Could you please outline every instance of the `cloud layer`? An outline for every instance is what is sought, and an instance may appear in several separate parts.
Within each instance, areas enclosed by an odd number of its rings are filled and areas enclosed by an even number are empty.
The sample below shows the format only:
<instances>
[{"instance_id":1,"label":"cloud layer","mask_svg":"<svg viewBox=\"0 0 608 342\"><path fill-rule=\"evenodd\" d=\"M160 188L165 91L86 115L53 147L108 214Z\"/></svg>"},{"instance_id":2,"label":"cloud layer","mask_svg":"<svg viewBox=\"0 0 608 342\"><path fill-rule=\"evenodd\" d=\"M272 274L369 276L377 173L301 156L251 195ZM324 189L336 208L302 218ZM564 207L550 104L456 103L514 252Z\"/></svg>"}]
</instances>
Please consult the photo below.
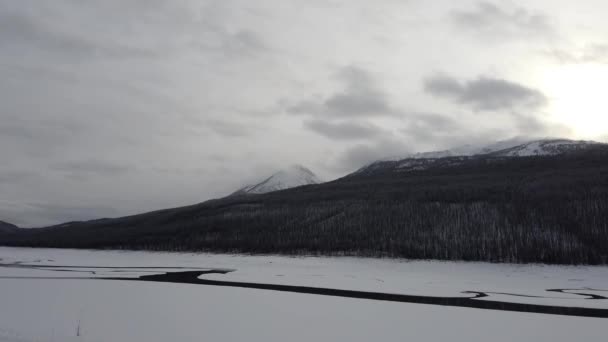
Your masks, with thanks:
<instances>
[{"instance_id":1,"label":"cloud layer","mask_svg":"<svg viewBox=\"0 0 608 342\"><path fill-rule=\"evenodd\" d=\"M495 2L481 1L475 4L471 9L458 9L450 11L450 20L458 27L482 34L496 38L502 36L520 36L524 35L529 39L531 34L546 37L555 34L555 30L552 26L548 17L541 12L533 11L521 6L509 6L509 4Z\"/></svg>"},{"instance_id":2,"label":"cloud layer","mask_svg":"<svg viewBox=\"0 0 608 342\"><path fill-rule=\"evenodd\" d=\"M424 87L425 91L435 96L448 98L463 104L471 106L474 110L483 111L509 110L520 109L529 109L534 110L542 107L547 104L547 97L539 91L522 85L517 83L501 79L482 77L469 81L461 82L449 76L437 76L426 80Z\"/></svg>"},{"instance_id":3,"label":"cloud layer","mask_svg":"<svg viewBox=\"0 0 608 342\"><path fill-rule=\"evenodd\" d=\"M566 64L605 64L605 17L608 6L602 3L538 0L530 2L424 1L271 0L254 2L243 0L94 0L88 1L58 0L44 2L0 1L0 151L5 162L0 167L0 220L31 226L126 214L195 203L230 193L235 189L293 163L305 164L325 179L340 177L377 158L525 135L554 135L561 121L551 112L554 96L542 81L542 75Z\"/></svg>"},{"instance_id":4,"label":"cloud layer","mask_svg":"<svg viewBox=\"0 0 608 342\"><path fill-rule=\"evenodd\" d=\"M393 111L384 92L378 88L369 72L361 68L349 66L340 69L335 75L335 79L339 81L342 89L337 91L325 98L314 98L301 101L289 107L288 110L290 113L308 115L321 117L354 118L393 115Z\"/></svg>"}]
</instances>

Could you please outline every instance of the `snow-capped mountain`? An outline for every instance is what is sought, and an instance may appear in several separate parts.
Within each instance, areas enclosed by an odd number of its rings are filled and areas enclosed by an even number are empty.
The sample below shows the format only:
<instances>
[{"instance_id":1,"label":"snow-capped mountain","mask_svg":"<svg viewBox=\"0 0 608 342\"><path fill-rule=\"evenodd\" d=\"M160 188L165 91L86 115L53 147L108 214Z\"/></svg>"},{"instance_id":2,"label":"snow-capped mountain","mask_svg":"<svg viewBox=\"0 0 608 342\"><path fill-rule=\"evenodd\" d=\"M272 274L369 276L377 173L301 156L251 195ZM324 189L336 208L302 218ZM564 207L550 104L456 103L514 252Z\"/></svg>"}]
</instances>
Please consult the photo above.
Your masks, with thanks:
<instances>
[{"instance_id":1,"label":"snow-capped mountain","mask_svg":"<svg viewBox=\"0 0 608 342\"><path fill-rule=\"evenodd\" d=\"M292 188L306 185L323 183L314 173L304 166L298 165L293 165L285 169L277 172L259 183L252 185L248 185L233 193L231 196L237 195L254 194L260 194Z\"/></svg>"},{"instance_id":2,"label":"snow-capped mountain","mask_svg":"<svg viewBox=\"0 0 608 342\"><path fill-rule=\"evenodd\" d=\"M414 154L402 157L383 159L366 165L355 173L367 172L388 167L405 171L413 171L426 169L431 165L438 165L447 166L459 163L458 159L464 159L476 156L507 157L517 157L540 156L557 155L569 152L586 149L592 146L602 145L602 143L591 141L560 139L546 139L532 140L520 138L514 138L509 140L501 141L488 145L479 147L468 145L449 150L419 153ZM442 160L449 157L452 160Z\"/></svg>"},{"instance_id":3,"label":"snow-capped mountain","mask_svg":"<svg viewBox=\"0 0 608 342\"><path fill-rule=\"evenodd\" d=\"M397 161L407 159L432 159L448 157L469 156L491 154L499 156L508 156L515 157L520 156L553 155L584 148L602 143L592 141L561 139L541 139L535 140L520 138L519 137L482 146L467 145L448 150L437 151L417 153L400 157L394 157L381 160L382 161Z\"/></svg>"}]
</instances>

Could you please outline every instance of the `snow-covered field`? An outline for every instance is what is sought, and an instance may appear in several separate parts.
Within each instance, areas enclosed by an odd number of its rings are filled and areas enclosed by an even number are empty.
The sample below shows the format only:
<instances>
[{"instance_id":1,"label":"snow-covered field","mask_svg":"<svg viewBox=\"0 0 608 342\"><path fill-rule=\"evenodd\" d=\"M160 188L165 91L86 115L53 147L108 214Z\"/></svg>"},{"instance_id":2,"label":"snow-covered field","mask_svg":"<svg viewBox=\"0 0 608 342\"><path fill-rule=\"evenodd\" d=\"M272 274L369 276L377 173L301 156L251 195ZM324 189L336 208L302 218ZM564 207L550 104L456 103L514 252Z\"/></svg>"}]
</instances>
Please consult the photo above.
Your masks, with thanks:
<instances>
[{"instance_id":1,"label":"snow-covered field","mask_svg":"<svg viewBox=\"0 0 608 342\"><path fill-rule=\"evenodd\" d=\"M226 274L203 274L200 279L269 284L278 284L424 296L471 297L466 291L485 292L488 297L473 300L499 301L554 306L583 307L608 310L608 300L590 298L608 296L608 267L575 267L391 260L381 259L259 256L39 249L0 248L0 263L11 267L0 267L0 341L20 342L45 341L88 341L135 342L174 341L533 341L606 341L608 334L608 319L515 312L458 307L394 302L221 286L137 281L127 279L145 275L202 269L234 270ZM549 292L548 289L571 289L564 292ZM103 280L110 277L126 280Z\"/></svg>"}]
</instances>

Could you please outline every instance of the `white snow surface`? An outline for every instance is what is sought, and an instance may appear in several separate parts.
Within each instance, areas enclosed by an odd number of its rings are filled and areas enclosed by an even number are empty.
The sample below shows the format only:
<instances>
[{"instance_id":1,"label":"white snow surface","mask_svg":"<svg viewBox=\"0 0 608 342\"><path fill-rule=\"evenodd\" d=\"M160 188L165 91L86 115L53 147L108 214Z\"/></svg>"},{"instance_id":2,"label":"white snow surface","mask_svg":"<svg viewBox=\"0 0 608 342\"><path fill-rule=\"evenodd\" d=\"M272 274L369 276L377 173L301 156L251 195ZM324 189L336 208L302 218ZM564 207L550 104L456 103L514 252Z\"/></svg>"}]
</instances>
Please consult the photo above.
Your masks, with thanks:
<instances>
[{"instance_id":1,"label":"white snow surface","mask_svg":"<svg viewBox=\"0 0 608 342\"><path fill-rule=\"evenodd\" d=\"M442 341L606 341L607 319L547 315L377 301L226 287L109 280L73 279L80 277L129 277L167 271L135 268L126 272L82 268L86 273L70 271L59 266L101 266L218 268L235 270L225 275L203 275L201 278L322 287L433 296L462 296L462 291L480 291L543 296L539 298L492 295L488 299L552 305L608 308L606 301L585 299L575 295L546 292L552 288L591 289L604 296L608 281L608 268L394 260L388 259L262 256L8 248L0 247L0 264L56 265L55 271L28 268L0 267L0 342L67 341L130 341L137 342L176 341ZM80 337L75 336L80 323Z\"/></svg>"},{"instance_id":2,"label":"white snow surface","mask_svg":"<svg viewBox=\"0 0 608 342\"><path fill-rule=\"evenodd\" d=\"M299 186L323 183L314 173L304 166L298 165L293 165L274 174L268 178L255 185L249 185L244 187L235 193L244 194L260 194L297 187Z\"/></svg>"}]
</instances>

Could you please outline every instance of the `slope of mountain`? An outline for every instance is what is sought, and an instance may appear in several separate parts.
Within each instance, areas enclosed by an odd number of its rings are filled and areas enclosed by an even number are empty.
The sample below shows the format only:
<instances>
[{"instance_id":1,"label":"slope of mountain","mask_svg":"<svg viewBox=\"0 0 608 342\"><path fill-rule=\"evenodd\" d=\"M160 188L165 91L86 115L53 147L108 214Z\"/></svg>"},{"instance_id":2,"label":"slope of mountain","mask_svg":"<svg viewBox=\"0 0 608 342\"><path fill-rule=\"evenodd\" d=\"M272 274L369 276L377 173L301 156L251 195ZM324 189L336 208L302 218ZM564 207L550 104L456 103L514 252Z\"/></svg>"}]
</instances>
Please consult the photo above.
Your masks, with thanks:
<instances>
[{"instance_id":1,"label":"slope of mountain","mask_svg":"<svg viewBox=\"0 0 608 342\"><path fill-rule=\"evenodd\" d=\"M16 227L18 226L2 221L0 221L0 232L13 232L20 228Z\"/></svg>"},{"instance_id":2,"label":"slope of mountain","mask_svg":"<svg viewBox=\"0 0 608 342\"><path fill-rule=\"evenodd\" d=\"M408 159L433 159L449 157L468 156L486 154L510 148L533 141L533 140L521 137L517 137L506 140L500 141L487 145L480 146L472 145L466 145L446 150L423 152L416 153L403 156L395 156L378 160L378 162L391 161L398 161Z\"/></svg>"},{"instance_id":3,"label":"slope of mountain","mask_svg":"<svg viewBox=\"0 0 608 342\"><path fill-rule=\"evenodd\" d=\"M300 186L323 183L312 171L307 168L300 165L294 165L276 173L257 184L245 186L232 194L231 196L253 194L261 194L298 187Z\"/></svg>"},{"instance_id":4,"label":"slope of mountain","mask_svg":"<svg viewBox=\"0 0 608 342\"><path fill-rule=\"evenodd\" d=\"M414 172L396 172L392 169L381 168L377 172L357 173L332 182L251 196L234 196L185 207L158 211L134 216L35 229L19 230L18 234L0 234L0 244L16 246L146 249L157 250L300 254L330 254L453 260L471 260L501 262L530 262L576 264L608 264L608 145L591 144L585 148L571 149L559 154L535 155L517 158L491 153L474 156L421 159L434 163ZM543 150L555 145L542 145Z\"/></svg>"},{"instance_id":5,"label":"slope of mountain","mask_svg":"<svg viewBox=\"0 0 608 342\"><path fill-rule=\"evenodd\" d=\"M584 149L600 144L601 143L590 141L579 141L564 139L546 139L542 140L532 141L514 146L490 152L497 156L516 157L521 157L545 155L556 155Z\"/></svg>"},{"instance_id":6,"label":"slope of mountain","mask_svg":"<svg viewBox=\"0 0 608 342\"><path fill-rule=\"evenodd\" d=\"M603 144L591 141L580 141L564 139L546 139L527 141L520 138L513 139L499 142L489 145L481 147L466 146L450 150L431 152L419 153L408 156L404 158L393 158L376 161L360 169L355 173L364 173L377 172L384 169L391 169L401 171L420 171L432 166L435 167L441 166L446 167L458 165L464 161L479 156L508 157L522 157L556 155L582 150Z\"/></svg>"}]
</instances>

